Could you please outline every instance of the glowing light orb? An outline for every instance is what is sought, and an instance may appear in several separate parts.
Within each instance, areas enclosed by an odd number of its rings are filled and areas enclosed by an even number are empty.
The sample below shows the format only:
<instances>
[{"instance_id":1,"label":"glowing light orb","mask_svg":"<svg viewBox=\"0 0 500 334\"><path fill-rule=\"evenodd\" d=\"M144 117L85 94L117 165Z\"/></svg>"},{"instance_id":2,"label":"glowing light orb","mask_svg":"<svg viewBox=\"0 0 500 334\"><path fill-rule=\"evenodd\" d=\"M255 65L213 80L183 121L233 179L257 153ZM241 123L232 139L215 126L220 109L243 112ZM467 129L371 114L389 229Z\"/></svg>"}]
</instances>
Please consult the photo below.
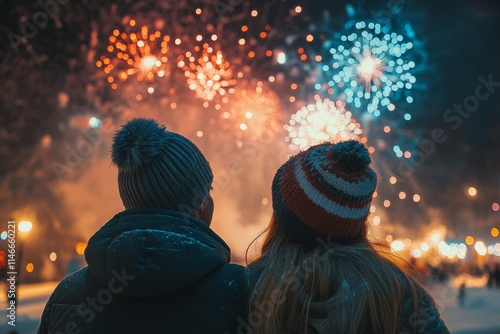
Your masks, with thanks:
<instances>
[{"instance_id":1,"label":"glowing light orb","mask_svg":"<svg viewBox=\"0 0 500 334\"><path fill-rule=\"evenodd\" d=\"M22 232L26 233L30 231L31 231L33 224L29 221L21 221L20 223L19 221L18 228L20 232Z\"/></svg>"},{"instance_id":2,"label":"glowing light orb","mask_svg":"<svg viewBox=\"0 0 500 334\"><path fill-rule=\"evenodd\" d=\"M26 267L26 271L29 273L33 272L34 268L33 262L32 264L31 262L27 264Z\"/></svg>"},{"instance_id":3,"label":"glowing light orb","mask_svg":"<svg viewBox=\"0 0 500 334\"><path fill-rule=\"evenodd\" d=\"M410 72L417 65L410 58L410 51L413 47L413 43L405 40L402 35L386 32L385 28L378 24L362 22L357 22L354 26L354 31L340 36L340 45L329 49L333 59L331 66L322 66L323 71L333 74L328 85L336 90L342 91L345 96L345 101L356 108L365 108L370 113L379 116L382 110L394 110L395 106L392 100L399 100L403 95L409 104L414 100L409 93L417 79Z\"/></svg>"},{"instance_id":4,"label":"glowing light orb","mask_svg":"<svg viewBox=\"0 0 500 334\"><path fill-rule=\"evenodd\" d=\"M469 187L468 190L468 195L472 197L476 196L477 194L477 189L474 187Z\"/></svg>"},{"instance_id":5,"label":"glowing light orb","mask_svg":"<svg viewBox=\"0 0 500 334\"><path fill-rule=\"evenodd\" d=\"M287 60L286 54L283 52L278 52L276 58L278 63L281 64L285 64Z\"/></svg>"},{"instance_id":6,"label":"glowing light orb","mask_svg":"<svg viewBox=\"0 0 500 334\"><path fill-rule=\"evenodd\" d=\"M84 242L79 242L75 245L75 249L78 255L83 255L87 246L88 245Z\"/></svg>"},{"instance_id":7,"label":"glowing light orb","mask_svg":"<svg viewBox=\"0 0 500 334\"><path fill-rule=\"evenodd\" d=\"M403 241L401 240L394 240L390 245L390 246L392 250L397 252L398 251L402 251L405 247L405 245Z\"/></svg>"},{"instance_id":8,"label":"glowing light orb","mask_svg":"<svg viewBox=\"0 0 500 334\"><path fill-rule=\"evenodd\" d=\"M89 126L92 128L98 128L102 125L102 121L99 119L95 117L91 117L89 120Z\"/></svg>"},{"instance_id":9,"label":"glowing light orb","mask_svg":"<svg viewBox=\"0 0 500 334\"><path fill-rule=\"evenodd\" d=\"M235 124L237 128L241 130L241 135L255 138L264 136L271 137L279 130L282 129L282 109L281 102L276 93L267 87L258 86L254 89L246 89L237 91L230 100L230 109L229 119Z\"/></svg>"},{"instance_id":10,"label":"glowing light orb","mask_svg":"<svg viewBox=\"0 0 500 334\"><path fill-rule=\"evenodd\" d=\"M284 127L288 132L289 140L291 143L289 146L291 150L297 149L304 150L311 146L325 142L335 142L352 139L358 139L362 132L360 125L352 116L351 112L345 109L345 104L341 101L334 102L328 99L324 99L303 107L293 115L291 116L289 124Z\"/></svg>"},{"instance_id":11,"label":"glowing light orb","mask_svg":"<svg viewBox=\"0 0 500 334\"><path fill-rule=\"evenodd\" d=\"M483 241L477 241L474 246L474 248L480 256L485 256L487 252L487 249Z\"/></svg>"},{"instance_id":12,"label":"glowing light orb","mask_svg":"<svg viewBox=\"0 0 500 334\"><path fill-rule=\"evenodd\" d=\"M96 63L96 66L103 69L104 73L108 76L107 80L113 89L117 89L117 81L124 82L131 76L136 75L137 81L154 82L156 77L165 77L167 70L166 63L169 61L166 55L169 49L168 44L171 38L167 35L164 36L158 31L150 33L147 26L142 26L139 32L126 33L115 29L109 39L109 44L107 49L109 56L102 55ZM135 26L135 21L131 19L130 26Z\"/></svg>"},{"instance_id":13,"label":"glowing light orb","mask_svg":"<svg viewBox=\"0 0 500 334\"><path fill-rule=\"evenodd\" d=\"M177 63L178 67L183 70L187 79L188 87L196 93L196 96L206 101L212 101L219 97L223 97L228 93L232 93L236 81L233 77L233 70L230 63L224 58L223 53L219 50L216 51L211 47L204 43L203 49L196 45L195 50L198 56L193 55L190 51L186 52L185 56L180 56Z\"/></svg>"}]
</instances>

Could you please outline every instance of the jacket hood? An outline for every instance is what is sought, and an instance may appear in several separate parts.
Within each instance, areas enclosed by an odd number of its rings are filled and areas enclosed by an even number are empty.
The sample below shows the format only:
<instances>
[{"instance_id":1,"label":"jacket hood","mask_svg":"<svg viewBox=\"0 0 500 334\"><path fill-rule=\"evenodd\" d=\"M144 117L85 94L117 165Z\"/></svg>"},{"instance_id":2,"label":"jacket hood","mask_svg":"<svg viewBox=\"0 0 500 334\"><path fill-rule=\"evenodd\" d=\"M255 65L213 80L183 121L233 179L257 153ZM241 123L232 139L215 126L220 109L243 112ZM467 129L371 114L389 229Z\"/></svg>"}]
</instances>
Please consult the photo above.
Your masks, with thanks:
<instances>
[{"instance_id":1,"label":"jacket hood","mask_svg":"<svg viewBox=\"0 0 500 334\"><path fill-rule=\"evenodd\" d=\"M132 297L148 297L156 295L174 294L194 284L215 269L230 262L230 250L226 243L214 232L202 222L191 216L176 211L160 209L143 208L139 209L133 208L122 212L116 215L90 238L85 253L85 257L91 272L100 282L119 294Z\"/></svg>"},{"instance_id":2,"label":"jacket hood","mask_svg":"<svg viewBox=\"0 0 500 334\"><path fill-rule=\"evenodd\" d=\"M310 306L310 315L308 324L311 333L351 333L352 316L363 307L361 300L361 295L365 294L365 290L372 288L366 283L352 285L344 279L338 292L330 298L324 301L313 302ZM432 297L420 286L412 280L409 284L413 285L416 290L416 296L418 304L416 311L414 308L414 297L411 292L408 283L402 285L403 293L399 310L397 316L397 333L421 333L448 334L450 333L442 319ZM359 333L373 333L374 331L370 322L370 314L366 313L361 320L363 324L358 330Z\"/></svg>"},{"instance_id":3,"label":"jacket hood","mask_svg":"<svg viewBox=\"0 0 500 334\"><path fill-rule=\"evenodd\" d=\"M333 332L340 333L345 333L349 332L349 325L351 320L349 315L354 313L362 307L359 294L362 293L361 289L352 286L344 279L338 293L335 294L325 301L315 301L310 304L310 314L308 324L313 333L329 333Z\"/></svg>"}]
</instances>

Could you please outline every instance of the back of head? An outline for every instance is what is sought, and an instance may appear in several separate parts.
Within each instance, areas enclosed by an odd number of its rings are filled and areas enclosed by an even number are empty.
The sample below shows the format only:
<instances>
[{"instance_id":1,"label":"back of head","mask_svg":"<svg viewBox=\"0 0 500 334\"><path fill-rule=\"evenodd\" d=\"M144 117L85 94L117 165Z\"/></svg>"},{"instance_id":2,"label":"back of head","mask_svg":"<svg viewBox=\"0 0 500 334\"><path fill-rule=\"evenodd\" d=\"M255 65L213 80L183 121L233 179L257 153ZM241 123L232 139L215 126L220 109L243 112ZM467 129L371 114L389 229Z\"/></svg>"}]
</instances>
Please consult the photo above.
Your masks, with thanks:
<instances>
[{"instance_id":1,"label":"back of head","mask_svg":"<svg viewBox=\"0 0 500 334\"><path fill-rule=\"evenodd\" d=\"M387 333L395 331L397 314L400 304L402 276L394 265L378 253L368 241L366 222L377 182L376 174L369 166L371 159L365 147L357 141L348 141L335 144L324 144L313 147L289 159L276 173L272 189L274 214L267 237L263 245L261 258L254 264L259 275L251 300L250 311L258 309L265 300L272 300L275 294L283 296L267 317L268 323L255 329L255 333L279 333L284 332L307 333L309 329L324 328L318 332L363 333ZM263 264L260 271L259 263Z\"/></svg>"},{"instance_id":2,"label":"back of head","mask_svg":"<svg viewBox=\"0 0 500 334\"><path fill-rule=\"evenodd\" d=\"M154 120L141 118L130 120L115 134L112 149L112 161L118 168L118 181L119 191L125 208L139 208L143 207L156 208L162 208L179 211L192 215L202 203L209 193L213 178L212 172L207 160L196 146L186 138L176 133L168 131Z\"/></svg>"},{"instance_id":3,"label":"back of head","mask_svg":"<svg viewBox=\"0 0 500 334\"><path fill-rule=\"evenodd\" d=\"M371 160L367 149L359 142L351 140L334 144L327 143L315 146L292 157L278 169L273 181L272 190L273 207L276 218L276 223L280 224L294 240L300 243L315 245L319 239L326 237L343 240L347 240L366 235L366 220L368 216L373 194L377 184L377 177L375 173L369 166Z\"/></svg>"}]
</instances>

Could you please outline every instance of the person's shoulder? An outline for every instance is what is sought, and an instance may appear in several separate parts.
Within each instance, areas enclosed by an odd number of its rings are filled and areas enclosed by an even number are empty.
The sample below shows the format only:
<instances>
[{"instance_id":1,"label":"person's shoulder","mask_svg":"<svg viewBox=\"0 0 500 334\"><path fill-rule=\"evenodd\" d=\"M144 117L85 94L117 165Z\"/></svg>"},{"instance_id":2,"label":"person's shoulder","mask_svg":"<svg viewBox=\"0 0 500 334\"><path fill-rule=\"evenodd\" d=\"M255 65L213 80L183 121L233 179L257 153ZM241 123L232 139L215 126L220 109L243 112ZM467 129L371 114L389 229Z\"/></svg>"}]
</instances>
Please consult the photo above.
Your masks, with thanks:
<instances>
[{"instance_id":1,"label":"person's shoulder","mask_svg":"<svg viewBox=\"0 0 500 334\"><path fill-rule=\"evenodd\" d=\"M434 299L422 282L415 277L407 276L404 280L402 299L402 306L398 317L400 322L405 328L411 332L423 332L431 334L448 334L450 333L446 325L442 319Z\"/></svg>"},{"instance_id":2,"label":"person's shoulder","mask_svg":"<svg viewBox=\"0 0 500 334\"><path fill-rule=\"evenodd\" d=\"M241 265L234 263L227 263L223 265L219 268L219 270L220 272L227 275L234 275L241 276L243 275L245 271L245 267Z\"/></svg>"},{"instance_id":3,"label":"person's shoulder","mask_svg":"<svg viewBox=\"0 0 500 334\"><path fill-rule=\"evenodd\" d=\"M59 283L52 294L50 300L50 304L76 304L80 303L82 299L86 297L89 284L94 286L94 283L88 269L88 267L84 267L77 271L64 277Z\"/></svg>"},{"instance_id":4,"label":"person's shoulder","mask_svg":"<svg viewBox=\"0 0 500 334\"><path fill-rule=\"evenodd\" d=\"M226 288L229 290L239 290L240 286L244 284L245 267L237 264L232 263L228 263L223 265L210 273L203 281L206 284L214 284L219 286L222 288Z\"/></svg>"},{"instance_id":5,"label":"person's shoulder","mask_svg":"<svg viewBox=\"0 0 500 334\"><path fill-rule=\"evenodd\" d=\"M188 299L203 301L203 303L210 302L216 304L240 304L245 303L246 288L244 276L245 274L245 269L243 266L236 264L229 263L221 266L209 273L201 280L196 283L185 291L189 297Z\"/></svg>"}]
</instances>

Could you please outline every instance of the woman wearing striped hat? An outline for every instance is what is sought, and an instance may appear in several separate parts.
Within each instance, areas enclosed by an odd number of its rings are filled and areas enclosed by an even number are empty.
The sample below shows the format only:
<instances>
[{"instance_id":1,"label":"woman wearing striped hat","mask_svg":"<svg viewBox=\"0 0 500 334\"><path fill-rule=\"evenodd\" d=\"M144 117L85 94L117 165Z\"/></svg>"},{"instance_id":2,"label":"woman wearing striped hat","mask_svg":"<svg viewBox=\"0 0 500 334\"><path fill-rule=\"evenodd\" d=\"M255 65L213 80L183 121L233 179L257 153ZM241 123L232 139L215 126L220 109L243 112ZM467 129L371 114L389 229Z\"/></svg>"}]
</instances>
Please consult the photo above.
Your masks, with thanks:
<instances>
[{"instance_id":1,"label":"woman wearing striped hat","mask_svg":"<svg viewBox=\"0 0 500 334\"><path fill-rule=\"evenodd\" d=\"M334 144L327 143L315 146L291 158L277 171L272 184L273 214L260 257L249 266L247 273L251 293L250 298L248 324L254 334L271 333L450 333L442 320L432 298L421 284L403 269L399 268L393 255L368 240L367 221L372 199L377 183L377 176L369 166L371 160L367 149L359 142L351 140Z\"/></svg>"}]
</instances>

